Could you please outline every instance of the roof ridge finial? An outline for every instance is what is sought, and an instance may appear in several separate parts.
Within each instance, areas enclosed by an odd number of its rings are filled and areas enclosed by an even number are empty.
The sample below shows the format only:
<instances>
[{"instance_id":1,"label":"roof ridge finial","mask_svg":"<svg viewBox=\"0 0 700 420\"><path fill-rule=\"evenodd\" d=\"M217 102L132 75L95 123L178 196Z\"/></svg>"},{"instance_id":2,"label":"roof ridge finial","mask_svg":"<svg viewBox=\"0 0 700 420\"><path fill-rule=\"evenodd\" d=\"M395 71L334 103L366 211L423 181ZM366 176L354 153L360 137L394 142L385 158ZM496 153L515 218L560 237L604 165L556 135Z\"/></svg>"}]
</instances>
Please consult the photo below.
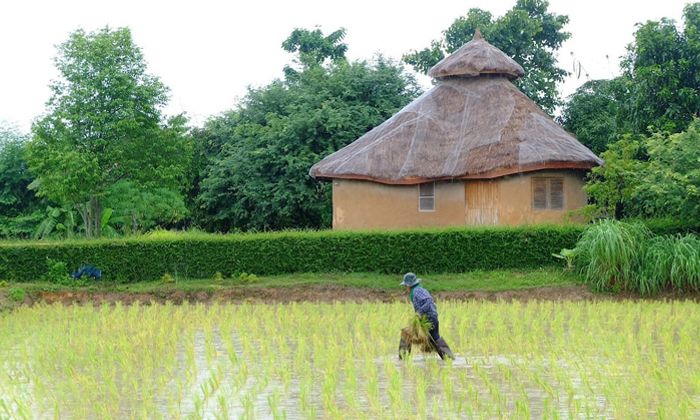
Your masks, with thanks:
<instances>
[{"instance_id":1,"label":"roof ridge finial","mask_svg":"<svg viewBox=\"0 0 700 420\"><path fill-rule=\"evenodd\" d=\"M479 39L483 39L482 35L481 34L480 28L477 27L475 31L475 33L473 39L475 40Z\"/></svg>"}]
</instances>

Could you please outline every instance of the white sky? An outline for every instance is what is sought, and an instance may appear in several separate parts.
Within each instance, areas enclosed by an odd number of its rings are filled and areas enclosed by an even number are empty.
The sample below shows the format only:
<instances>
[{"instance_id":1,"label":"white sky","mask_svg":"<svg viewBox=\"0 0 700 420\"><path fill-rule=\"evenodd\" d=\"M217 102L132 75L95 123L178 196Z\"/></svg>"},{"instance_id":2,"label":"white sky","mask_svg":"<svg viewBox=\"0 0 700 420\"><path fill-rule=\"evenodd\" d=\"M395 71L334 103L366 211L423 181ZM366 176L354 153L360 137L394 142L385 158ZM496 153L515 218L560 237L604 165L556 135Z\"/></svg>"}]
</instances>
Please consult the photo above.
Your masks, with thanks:
<instances>
[{"instance_id":1,"label":"white sky","mask_svg":"<svg viewBox=\"0 0 700 420\"><path fill-rule=\"evenodd\" d=\"M49 82L58 76L51 59L56 55L55 45L63 43L71 32L79 28L94 32L108 25L113 28L129 26L136 44L142 48L151 73L159 77L171 90L171 101L165 112L170 115L185 111L195 125L200 125L208 118L235 107L236 99L245 95L247 85L260 86L282 76L283 66L291 61L292 55L281 50L281 44L295 28L313 29L317 25L327 34L341 27L347 28L348 59L370 59L377 51L398 61L403 53L424 48L456 19L475 7L489 11L497 18L515 5L516 0L443 0L439 2L404 0L356 0L352 1L298 0L245 1L235 0L162 1L158 0L0 0L0 119L16 124L24 131L28 131L32 120L44 112L46 102L50 96ZM564 29L573 35L559 51L560 66L571 72L573 64L571 52L592 78L609 78L619 73L619 57L625 53L625 46L632 41L635 23L669 17L681 23L682 11L686 1L550 0L550 12L569 15L570 22ZM564 98L587 80L582 74L580 79L571 76L559 88ZM420 78L425 86L429 87L429 78Z\"/></svg>"}]
</instances>

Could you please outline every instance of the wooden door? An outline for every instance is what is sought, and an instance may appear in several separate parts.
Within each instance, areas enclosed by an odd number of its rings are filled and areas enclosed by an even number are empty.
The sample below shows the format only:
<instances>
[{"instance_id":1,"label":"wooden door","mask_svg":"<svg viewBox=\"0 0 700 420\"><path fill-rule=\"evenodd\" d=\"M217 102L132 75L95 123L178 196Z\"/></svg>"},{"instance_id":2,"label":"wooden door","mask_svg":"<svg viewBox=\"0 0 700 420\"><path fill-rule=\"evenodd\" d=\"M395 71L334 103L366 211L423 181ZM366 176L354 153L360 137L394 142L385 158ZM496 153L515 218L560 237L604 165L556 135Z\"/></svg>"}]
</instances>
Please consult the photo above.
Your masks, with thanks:
<instances>
[{"instance_id":1,"label":"wooden door","mask_svg":"<svg viewBox=\"0 0 700 420\"><path fill-rule=\"evenodd\" d=\"M498 186L497 181L485 180L478 180L472 181L468 180L466 183L466 225L498 225Z\"/></svg>"}]
</instances>

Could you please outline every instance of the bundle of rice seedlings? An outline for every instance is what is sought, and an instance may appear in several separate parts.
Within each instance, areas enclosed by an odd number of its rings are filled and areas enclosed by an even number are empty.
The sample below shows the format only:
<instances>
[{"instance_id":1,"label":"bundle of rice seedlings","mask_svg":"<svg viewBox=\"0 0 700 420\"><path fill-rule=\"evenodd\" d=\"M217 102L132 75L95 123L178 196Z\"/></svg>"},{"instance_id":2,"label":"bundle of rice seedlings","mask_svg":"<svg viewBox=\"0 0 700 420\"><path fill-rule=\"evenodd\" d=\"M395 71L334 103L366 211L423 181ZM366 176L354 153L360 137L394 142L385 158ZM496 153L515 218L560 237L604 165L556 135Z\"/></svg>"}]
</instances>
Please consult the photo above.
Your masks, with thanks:
<instances>
[{"instance_id":1,"label":"bundle of rice seedlings","mask_svg":"<svg viewBox=\"0 0 700 420\"><path fill-rule=\"evenodd\" d=\"M429 332L432 327L432 325L425 315L419 316L412 315L409 321L409 326L402 329L402 337L408 347L418 347L424 352L430 352L434 350Z\"/></svg>"}]
</instances>

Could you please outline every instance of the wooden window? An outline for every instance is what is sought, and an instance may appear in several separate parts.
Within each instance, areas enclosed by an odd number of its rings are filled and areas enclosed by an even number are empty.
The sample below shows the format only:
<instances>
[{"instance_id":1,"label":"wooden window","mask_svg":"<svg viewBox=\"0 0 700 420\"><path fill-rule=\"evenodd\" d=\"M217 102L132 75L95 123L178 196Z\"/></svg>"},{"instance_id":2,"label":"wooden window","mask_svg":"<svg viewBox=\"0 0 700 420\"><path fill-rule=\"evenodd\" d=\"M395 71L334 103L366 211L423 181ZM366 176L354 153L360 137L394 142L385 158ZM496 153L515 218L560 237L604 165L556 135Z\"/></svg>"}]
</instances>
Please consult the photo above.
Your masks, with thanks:
<instances>
[{"instance_id":1,"label":"wooden window","mask_svg":"<svg viewBox=\"0 0 700 420\"><path fill-rule=\"evenodd\" d=\"M435 183L433 182L427 183L419 184L419 212L430 212L435 211Z\"/></svg>"},{"instance_id":2,"label":"wooden window","mask_svg":"<svg viewBox=\"0 0 700 420\"><path fill-rule=\"evenodd\" d=\"M546 210L564 210L564 185L563 178L557 177L532 177L532 194L533 198L532 205L533 210L537 211Z\"/></svg>"}]
</instances>

